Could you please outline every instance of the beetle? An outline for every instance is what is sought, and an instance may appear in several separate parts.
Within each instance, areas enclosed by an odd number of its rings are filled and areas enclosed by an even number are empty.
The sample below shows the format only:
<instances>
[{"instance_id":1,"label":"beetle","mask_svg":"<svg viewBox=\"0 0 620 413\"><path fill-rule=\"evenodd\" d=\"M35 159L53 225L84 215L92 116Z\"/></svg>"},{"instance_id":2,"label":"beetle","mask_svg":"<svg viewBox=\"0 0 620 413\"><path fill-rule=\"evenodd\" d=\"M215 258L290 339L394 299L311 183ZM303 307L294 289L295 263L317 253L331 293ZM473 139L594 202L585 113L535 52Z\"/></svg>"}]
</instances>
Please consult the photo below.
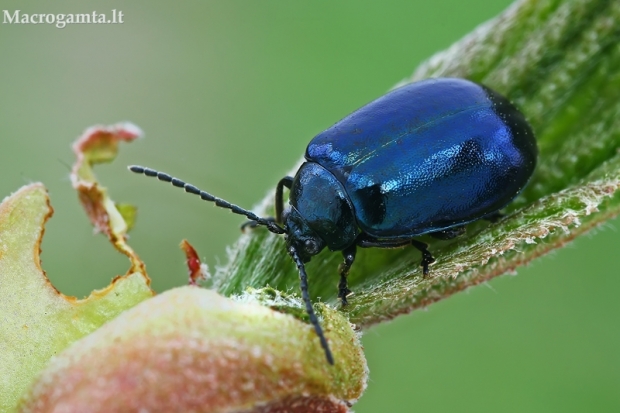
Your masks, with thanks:
<instances>
[{"instance_id":1,"label":"beetle","mask_svg":"<svg viewBox=\"0 0 620 413\"><path fill-rule=\"evenodd\" d=\"M248 218L251 226L264 226L274 234L285 234L287 251L298 268L302 297L309 317L329 363L335 362L311 303L304 264L326 247L332 251L341 251L344 259L339 268L338 296L344 306L351 292L348 288L347 277L356 256L357 247L393 248L411 245L422 253L422 276L427 276L434 259L426 243L413 239L425 234L442 239L454 238L464 232L466 224L482 219L492 219L499 216L499 211L517 196L528 182L535 168L538 151L533 131L523 115L508 99L487 87L465 79L435 78L412 83L394 90L357 110L313 138L307 146L305 160L294 177L286 176L277 183L275 197L275 218L264 218L165 173L141 166L129 166L130 171L157 178ZM284 209L284 188L289 189L289 208Z\"/></svg>"}]
</instances>

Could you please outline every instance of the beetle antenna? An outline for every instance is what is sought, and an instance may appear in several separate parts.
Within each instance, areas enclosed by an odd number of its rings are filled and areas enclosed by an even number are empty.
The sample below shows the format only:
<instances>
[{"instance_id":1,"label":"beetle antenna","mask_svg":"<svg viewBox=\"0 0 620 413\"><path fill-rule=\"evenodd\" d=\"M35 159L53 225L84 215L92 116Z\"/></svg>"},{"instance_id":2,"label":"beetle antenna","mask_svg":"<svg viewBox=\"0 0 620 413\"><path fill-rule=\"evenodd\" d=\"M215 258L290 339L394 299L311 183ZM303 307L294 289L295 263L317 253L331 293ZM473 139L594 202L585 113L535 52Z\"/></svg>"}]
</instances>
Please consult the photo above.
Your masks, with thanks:
<instances>
[{"instance_id":1,"label":"beetle antenna","mask_svg":"<svg viewBox=\"0 0 620 413\"><path fill-rule=\"evenodd\" d=\"M318 319L315 313L309 296L307 275L305 270L305 266L298 254L295 248L291 246L288 250L298 269L300 280L300 285L302 294L302 298L306 307L306 311L318 337L325 354L327 360L332 366L334 363L334 359Z\"/></svg>"},{"instance_id":2,"label":"beetle antenna","mask_svg":"<svg viewBox=\"0 0 620 413\"><path fill-rule=\"evenodd\" d=\"M200 196L202 200L214 202L216 206L228 209L233 213L246 216L249 219L256 222L257 224L266 226L268 230L276 234L282 234L286 233L285 229L281 227L271 220L266 219L259 217L251 211L247 210L220 198L214 196L200 189L195 186L162 172L151 169L143 166L132 165L127 168L134 173L143 174L149 177L155 177L162 181L171 183L175 187L183 188L188 193Z\"/></svg>"}]
</instances>

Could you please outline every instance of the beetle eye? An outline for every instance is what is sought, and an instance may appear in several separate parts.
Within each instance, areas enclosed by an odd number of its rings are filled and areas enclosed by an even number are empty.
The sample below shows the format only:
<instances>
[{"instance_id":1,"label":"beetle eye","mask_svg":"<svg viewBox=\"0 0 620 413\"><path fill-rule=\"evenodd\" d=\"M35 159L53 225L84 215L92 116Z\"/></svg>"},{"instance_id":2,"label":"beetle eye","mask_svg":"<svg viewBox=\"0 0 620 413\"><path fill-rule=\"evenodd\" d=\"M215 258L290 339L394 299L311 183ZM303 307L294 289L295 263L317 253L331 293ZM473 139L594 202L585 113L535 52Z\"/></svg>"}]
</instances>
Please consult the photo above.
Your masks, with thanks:
<instances>
[{"instance_id":1,"label":"beetle eye","mask_svg":"<svg viewBox=\"0 0 620 413\"><path fill-rule=\"evenodd\" d=\"M308 239L304 241L304 248L307 253L311 255L314 255L318 253L319 246L318 246L317 242L311 239Z\"/></svg>"}]
</instances>

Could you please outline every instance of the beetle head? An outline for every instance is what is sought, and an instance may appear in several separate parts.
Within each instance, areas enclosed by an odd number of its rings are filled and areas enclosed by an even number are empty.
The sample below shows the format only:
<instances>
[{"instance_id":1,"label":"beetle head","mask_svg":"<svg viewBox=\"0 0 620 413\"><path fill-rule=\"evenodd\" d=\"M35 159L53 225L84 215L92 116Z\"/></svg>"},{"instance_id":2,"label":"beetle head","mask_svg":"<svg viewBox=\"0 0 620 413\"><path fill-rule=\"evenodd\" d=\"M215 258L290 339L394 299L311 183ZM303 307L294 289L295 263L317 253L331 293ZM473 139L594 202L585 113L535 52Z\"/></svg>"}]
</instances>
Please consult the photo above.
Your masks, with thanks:
<instances>
[{"instance_id":1,"label":"beetle head","mask_svg":"<svg viewBox=\"0 0 620 413\"><path fill-rule=\"evenodd\" d=\"M312 256L316 255L325 248L326 244L308 225L296 208L292 207L285 212L283 218L286 231L286 240L288 249L292 247L297 251L299 256L304 262L308 262Z\"/></svg>"}]
</instances>

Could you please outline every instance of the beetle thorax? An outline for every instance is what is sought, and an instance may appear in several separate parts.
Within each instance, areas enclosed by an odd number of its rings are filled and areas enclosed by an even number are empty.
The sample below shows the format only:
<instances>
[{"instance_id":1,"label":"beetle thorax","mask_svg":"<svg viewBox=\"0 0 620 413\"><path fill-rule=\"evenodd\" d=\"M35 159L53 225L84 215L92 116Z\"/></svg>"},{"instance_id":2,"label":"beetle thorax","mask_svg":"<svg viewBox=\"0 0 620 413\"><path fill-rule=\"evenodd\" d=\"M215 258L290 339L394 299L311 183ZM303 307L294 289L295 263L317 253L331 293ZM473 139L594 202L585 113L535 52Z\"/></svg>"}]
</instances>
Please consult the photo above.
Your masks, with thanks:
<instances>
[{"instance_id":1,"label":"beetle thorax","mask_svg":"<svg viewBox=\"0 0 620 413\"><path fill-rule=\"evenodd\" d=\"M341 250L354 243L358 233L358 228L351 202L342 184L328 171L317 163L306 162L300 168L295 177L291 188L290 199L291 208L285 221L289 238L301 240L307 238L320 239L320 250L326 246L332 251Z\"/></svg>"}]
</instances>

